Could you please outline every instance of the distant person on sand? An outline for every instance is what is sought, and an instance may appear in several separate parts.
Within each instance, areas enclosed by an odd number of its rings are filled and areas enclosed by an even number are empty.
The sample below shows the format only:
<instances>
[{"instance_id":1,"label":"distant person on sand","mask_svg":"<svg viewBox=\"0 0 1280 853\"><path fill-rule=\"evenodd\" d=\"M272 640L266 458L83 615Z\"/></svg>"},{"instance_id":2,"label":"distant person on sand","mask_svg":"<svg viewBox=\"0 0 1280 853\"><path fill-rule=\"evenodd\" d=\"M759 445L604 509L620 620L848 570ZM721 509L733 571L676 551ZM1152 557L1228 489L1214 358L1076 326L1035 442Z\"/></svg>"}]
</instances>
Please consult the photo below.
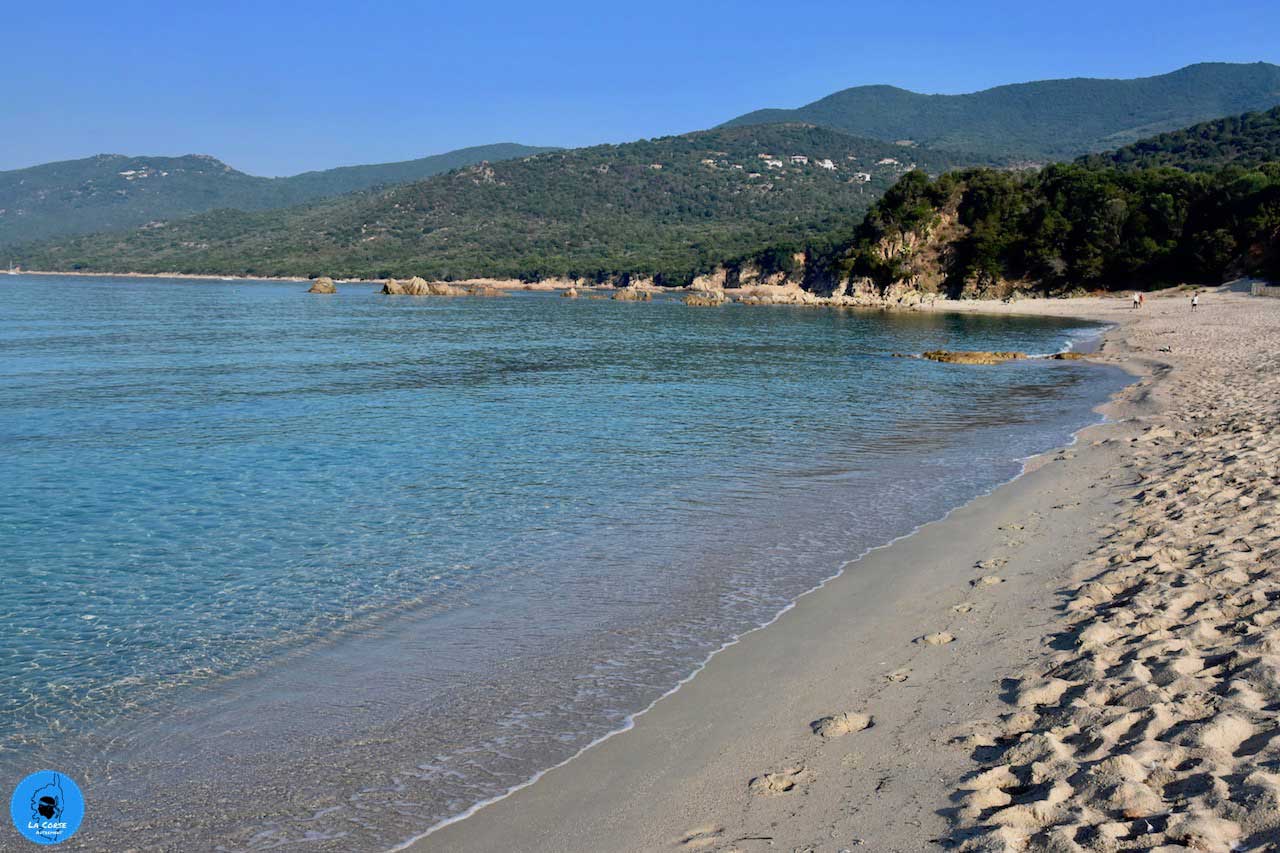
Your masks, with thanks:
<instances>
[{"instance_id":1,"label":"distant person on sand","mask_svg":"<svg viewBox=\"0 0 1280 853\"><path fill-rule=\"evenodd\" d=\"M1140 293L1138 296L1139 307L1142 307L1145 303L1145 294Z\"/></svg>"},{"instance_id":2,"label":"distant person on sand","mask_svg":"<svg viewBox=\"0 0 1280 853\"><path fill-rule=\"evenodd\" d=\"M1135 291L1132 296L1132 308L1137 309L1140 304L1140 298L1139 294Z\"/></svg>"},{"instance_id":3,"label":"distant person on sand","mask_svg":"<svg viewBox=\"0 0 1280 853\"><path fill-rule=\"evenodd\" d=\"M1191 308L1193 312L1198 308L1199 300L1198 294L1194 294L1191 298Z\"/></svg>"}]
</instances>

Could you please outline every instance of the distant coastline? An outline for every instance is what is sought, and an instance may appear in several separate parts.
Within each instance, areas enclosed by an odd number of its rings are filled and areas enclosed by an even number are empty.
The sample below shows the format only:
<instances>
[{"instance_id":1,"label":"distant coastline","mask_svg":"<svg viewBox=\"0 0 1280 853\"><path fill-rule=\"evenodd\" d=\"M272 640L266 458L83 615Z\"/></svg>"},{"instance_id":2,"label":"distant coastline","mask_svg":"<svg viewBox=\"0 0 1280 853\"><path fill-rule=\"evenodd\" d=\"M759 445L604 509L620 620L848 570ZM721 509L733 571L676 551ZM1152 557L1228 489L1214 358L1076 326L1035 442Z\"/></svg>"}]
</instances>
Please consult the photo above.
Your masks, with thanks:
<instances>
[{"instance_id":1,"label":"distant coastline","mask_svg":"<svg viewBox=\"0 0 1280 853\"><path fill-rule=\"evenodd\" d=\"M152 279L175 278L199 280L291 281L304 282L310 279L299 277L269 276L253 276L233 275L227 276L207 274L169 273L146 273L134 272L126 273L83 271L21 270L16 270L17 275L50 276L50 277L63 276L130 278L145 278ZM362 280L338 280L350 283L358 283Z\"/></svg>"}]
</instances>

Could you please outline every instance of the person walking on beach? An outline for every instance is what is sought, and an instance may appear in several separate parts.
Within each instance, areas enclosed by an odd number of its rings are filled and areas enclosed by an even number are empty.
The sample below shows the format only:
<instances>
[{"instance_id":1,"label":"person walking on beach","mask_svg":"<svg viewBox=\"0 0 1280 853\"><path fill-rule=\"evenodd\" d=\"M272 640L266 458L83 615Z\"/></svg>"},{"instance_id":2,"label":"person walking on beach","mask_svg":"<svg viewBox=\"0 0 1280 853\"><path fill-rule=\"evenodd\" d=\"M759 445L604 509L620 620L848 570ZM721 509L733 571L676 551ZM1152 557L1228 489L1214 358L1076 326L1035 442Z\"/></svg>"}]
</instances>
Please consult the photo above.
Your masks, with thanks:
<instances>
[{"instance_id":1,"label":"person walking on beach","mask_svg":"<svg viewBox=\"0 0 1280 853\"><path fill-rule=\"evenodd\" d=\"M1198 294L1194 294L1191 299L1191 310L1194 312L1198 307L1199 301Z\"/></svg>"},{"instance_id":2,"label":"person walking on beach","mask_svg":"<svg viewBox=\"0 0 1280 853\"><path fill-rule=\"evenodd\" d=\"M1140 298L1139 293L1135 291L1132 295L1132 308L1137 309L1140 304Z\"/></svg>"}]
</instances>

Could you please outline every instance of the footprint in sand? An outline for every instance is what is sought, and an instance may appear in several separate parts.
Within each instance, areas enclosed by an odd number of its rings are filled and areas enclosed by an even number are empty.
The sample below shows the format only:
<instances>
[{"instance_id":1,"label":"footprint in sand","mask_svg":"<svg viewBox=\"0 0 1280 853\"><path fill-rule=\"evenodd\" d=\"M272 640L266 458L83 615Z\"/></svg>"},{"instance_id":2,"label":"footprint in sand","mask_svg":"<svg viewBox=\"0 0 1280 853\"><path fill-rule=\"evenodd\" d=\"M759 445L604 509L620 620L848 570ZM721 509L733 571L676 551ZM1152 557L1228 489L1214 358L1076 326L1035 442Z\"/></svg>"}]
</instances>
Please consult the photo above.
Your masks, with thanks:
<instances>
[{"instance_id":1,"label":"footprint in sand","mask_svg":"<svg viewBox=\"0 0 1280 853\"><path fill-rule=\"evenodd\" d=\"M902 668L886 674L885 678L891 682L898 683L905 682L909 677L910 669Z\"/></svg>"},{"instance_id":2,"label":"footprint in sand","mask_svg":"<svg viewBox=\"0 0 1280 853\"><path fill-rule=\"evenodd\" d=\"M971 586L977 587L982 586L993 586L998 584L1005 583L1004 579L994 575L985 575L971 582Z\"/></svg>"},{"instance_id":3,"label":"footprint in sand","mask_svg":"<svg viewBox=\"0 0 1280 853\"><path fill-rule=\"evenodd\" d=\"M823 717L810 723L813 733L824 738L832 738L867 729L873 725L873 719L871 715L851 712L842 712L837 714Z\"/></svg>"},{"instance_id":4,"label":"footprint in sand","mask_svg":"<svg viewBox=\"0 0 1280 853\"><path fill-rule=\"evenodd\" d=\"M749 789L753 794L770 795L778 795L793 792L806 777L806 771L802 764L775 772L766 773L752 779L749 783Z\"/></svg>"},{"instance_id":5,"label":"footprint in sand","mask_svg":"<svg viewBox=\"0 0 1280 853\"><path fill-rule=\"evenodd\" d=\"M951 633L945 631L926 634L915 641L920 644L936 646L948 644L954 642L955 638Z\"/></svg>"},{"instance_id":6,"label":"footprint in sand","mask_svg":"<svg viewBox=\"0 0 1280 853\"><path fill-rule=\"evenodd\" d=\"M973 604L969 602L962 602L950 608L952 611L957 613L964 614L971 612L973 608Z\"/></svg>"},{"instance_id":7,"label":"footprint in sand","mask_svg":"<svg viewBox=\"0 0 1280 853\"><path fill-rule=\"evenodd\" d=\"M710 846L718 843L724 833L724 828L715 824L709 824L689 830L677 841L677 845L691 849L698 849Z\"/></svg>"},{"instance_id":8,"label":"footprint in sand","mask_svg":"<svg viewBox=\"0 0 1280 853\"><path fill-rule=\"evenodd\" d=\"M1004 557L993 557L991 558L978 561L975 565L976 568L988 571L998 569L1007 564L1008 559Z\"/></svg>"}]
</instances>

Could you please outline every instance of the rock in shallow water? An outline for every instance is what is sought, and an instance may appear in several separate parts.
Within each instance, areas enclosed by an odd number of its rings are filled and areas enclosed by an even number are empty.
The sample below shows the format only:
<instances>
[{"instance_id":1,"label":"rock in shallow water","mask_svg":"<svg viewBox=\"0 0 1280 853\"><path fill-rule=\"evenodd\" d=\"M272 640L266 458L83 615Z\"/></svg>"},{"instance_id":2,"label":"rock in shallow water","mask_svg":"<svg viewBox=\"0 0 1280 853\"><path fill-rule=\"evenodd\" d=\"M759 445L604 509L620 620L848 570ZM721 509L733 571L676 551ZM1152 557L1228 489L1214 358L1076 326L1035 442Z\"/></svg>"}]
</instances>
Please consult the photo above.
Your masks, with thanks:
<instances>
[{"instance_id":1,"label":"rock in shallow water","mask_svg":"<svg viewBox=\"0 0 1280 853\"><path fill-rule=\"evenodd\" d=\"M650 292L632 287L626 287L617 290L613 295L613 300L626 301L650 301L652 297Z\"/></svg>"},{"instance_id":2,"label":"rock in shallow water","mask_svg":"<svg viewBox=\"0 0 1280 853\"><path fill-rule=\"evenodd\" d=\"M727 299L723 291L703 291L689 293L684 299L684 304L691 306L702 307L712 307L721 306L727 303Z\"/></svg>"},{"instance_id":3,"label":"rock in shallow water","mask_svg":"<svg viewBox=\"0 0 1280 853\"><path fill-rule=\"evenodd\" d=\"M308 293L327 294L333 294L337 292L334 281L328 277L320 277L315 280L308 291Z\"/></svg>"},{"instance_id":4,"label":"rock in shallow water","mask_svg":"<svg viewBox=\"0 0 1280 853\"><path fill-rule=\"evenodd\" d=\"M1021 352L979 351L958 351L936 350L923 353L922 357L926 359L945 363L986 365L1002 363L1006 361L1027 358L1026 354Z\"/></svg>"},{"instance_id":5,"label":"rock in shallow water","mask_svg":"<svg viewBox=\"0 0 1280 853\"><path fill-rule=\"evenodd\" d=\"M458 296L467 295L467 291L462 288L442 282L429 282L419 277L414 277L404 283L395 279L388 279L385 283L381 293L391 295L432 296Z\"/></svg>"}]
</instances>

